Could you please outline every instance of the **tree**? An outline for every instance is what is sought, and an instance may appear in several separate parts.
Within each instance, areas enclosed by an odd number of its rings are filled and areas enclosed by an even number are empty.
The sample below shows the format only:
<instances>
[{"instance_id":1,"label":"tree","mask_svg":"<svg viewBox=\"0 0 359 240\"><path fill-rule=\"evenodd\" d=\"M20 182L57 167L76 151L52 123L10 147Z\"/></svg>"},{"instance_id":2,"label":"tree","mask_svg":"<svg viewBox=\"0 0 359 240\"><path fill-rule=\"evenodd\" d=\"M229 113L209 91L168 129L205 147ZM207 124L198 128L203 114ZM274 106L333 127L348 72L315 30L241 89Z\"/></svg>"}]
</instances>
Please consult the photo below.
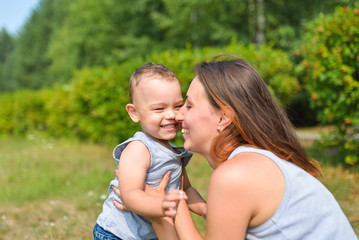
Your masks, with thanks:
<instances>
[{"instance_id":1,"label":"tree","mask_svg":"<svg viewBox=\"0 0 359 240\"><path fill-rule=\"evenodd\" d=\"M10 55L14 48L14 40L5 29L2 29L0 33L0 93L3 92L11 90L11 84L5 76L5 67Z\"/></svg>"},{"instance_id":2,"label":"tree","mask_svg":"<svg viewBox=\"0 0 359 240\"><path fill-rule=\"evenodd\" d=\"M245 43L249 43L248 20L248 1L220 0L184 0L180 1L162 0L164 5L164 10L153 12L152 17L159 29L161 29L164 35L164 44L177 48L185 48L187 43L197 48L207 46L215 46L228 44L233 39L237 39Z\"/></svg>"},{"instance_id":3,"label":"tree","mask_svg":"<svg viewBox=\"0 0 359 240\"><path fill-rule=\"evenodd\" d=\"M330 10L337 4L351 4L359 0L304 0L300 1L270 0L247 0L243 1L233 0L128 0L42 0L19 33L14 39L14 48L4 64L3 77L11 86L6 89L30 88L36 89L70 81L73 72L84 67L101 66L108 66L126 61L134 57L144 58L154 51L163 51L173 49L184 49L191 46L197 48L228 45L233 39L245 44L257 43L257 48L261 44L266 42L275 47L289 51L298 43L302 24L307 21L321 11L326 12Z\"/></svg>"},{"instance_id":4,"label":"tree","mask_svg":"<svg viewBox=\"0 0 359 240\"><path fill-rule=\"evenodd\" d=\"M275 0L264 0L266 24L265 29L266 42L273 44L274 47L280 48L286 51L291 51L299 47L300 43L301 35L305 33L306 29L304 27L306 23L310 21L321 13L327 14L333 12L336 6L350 6L354 7L354 4L359 0L307 0L297 1Z\"/></svg>"},{"instance_id":5,"label":"tree","mask_svg":"<svg viewBox=\"0 0 359 240\"><path fill-rule=\"evenodd\" d=\"M340 7L332 14L326 15L322 14L316 19L309 23L307 29L308 33L304 36L302 49L296 53L304 57L299 68L304 74L303 78L304 84L311 96L311 101L312 107L319 109L317 117L324 124L335 124L337 132L331 134L330 138L326 138L327 144L340 145L345 153L345 161L351 165L359 161L359 138L356 136L359 132L359 54L359 4L356 9L351 9L347 7Z\"/></svg>"},{"instance_id":6,"label":"tree","mask_svg":"<svg viewBox=\"0 0 359 240\"><path fill-rule=\"evenodd\" d=\"M48 55L52 61L49 71L53 75L62 83L69 80L74 70L92 66L108 66L114 63L125 61L132 57L144 56L156 48L158 41L162 40L161 35L157 30L150 17L151 12L161 8L161 2L154 0L139 0L135 1L115 0L107 0L99 1L95 0L81 1L70 1L67 15L62 26L55 34L51 41Z\"/></svg>"},{"instance_id":7,"label":"tree","mask_svg":"<svg viewBox=\"0 0 359 240\"><path fill-rule=\"evenodd\" d=\"M14 84L14 90L24 88L33 89L37 89L48 86L51 86L54 81L54 79L50 77L47 71L51 63L46 54L48 46L54 30L61 24L63 7L60 7L69 0L42 0L32 14L18 34L15 41L15 48L9 59L7 70L7 76Z\"/></svg>"}]
</instances>

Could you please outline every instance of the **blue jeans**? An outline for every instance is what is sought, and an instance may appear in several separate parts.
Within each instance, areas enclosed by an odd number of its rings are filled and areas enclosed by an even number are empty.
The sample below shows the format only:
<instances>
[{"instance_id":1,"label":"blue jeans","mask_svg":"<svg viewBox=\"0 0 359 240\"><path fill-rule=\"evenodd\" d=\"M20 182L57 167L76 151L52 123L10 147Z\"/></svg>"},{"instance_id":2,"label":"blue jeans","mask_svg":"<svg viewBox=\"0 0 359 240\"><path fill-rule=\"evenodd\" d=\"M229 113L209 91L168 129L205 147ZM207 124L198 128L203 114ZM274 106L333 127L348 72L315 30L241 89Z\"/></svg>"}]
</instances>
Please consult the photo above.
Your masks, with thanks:
<instances>
[{"instance_id":1,"label":"blue jeans","mask_svg":"<svg viewBox=\"0 0 359 240\"><path fill-rule=\"evenodd\" d=\"M113 234L105 230L100 226L96 223L96 225L94 227L93 232L94 240L121 240L121 238L119 238Z\"/></svg>"}]
</instances>

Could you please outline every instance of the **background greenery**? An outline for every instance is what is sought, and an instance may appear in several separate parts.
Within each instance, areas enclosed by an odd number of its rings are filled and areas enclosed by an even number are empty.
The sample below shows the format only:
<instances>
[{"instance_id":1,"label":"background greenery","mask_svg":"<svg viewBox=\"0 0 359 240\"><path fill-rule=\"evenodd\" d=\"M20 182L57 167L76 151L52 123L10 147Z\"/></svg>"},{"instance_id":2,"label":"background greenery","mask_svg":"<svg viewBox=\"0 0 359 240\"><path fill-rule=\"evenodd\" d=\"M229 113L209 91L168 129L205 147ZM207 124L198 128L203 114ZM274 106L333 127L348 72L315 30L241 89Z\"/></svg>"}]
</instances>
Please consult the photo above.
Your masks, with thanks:
<instances>
[{"instance_id":1,"label":"background greenery","mask_svg":"<svg viewBox=\"0 0 359 240\"><path fill-rule=\"evenodd\" d=\"M119 65L114 65L107 68L99 67L85 68L76 72L71 82L65 85L59 85L51 89L44 89L35 91L21 90L14 93L3 94L0 98L1 110L0 133L9 134L24 134L30 130L42 130L54 137L65 136L98 142L116 143L124 140L131 136L138 127L131 122L124 107L129 101L128 92L128 80L133 70L142 64L142 60L134 59ZM181 82L183 91L186 91L188 83L193 79L193 66L204 58L213 56L224 51L240 54L253 63L262 74L269 79L268 83L272 92L276 94L281 102L288 102L291 95L299 90L299 84L290 74L293 67L286 54L280 50L275 50L265 45L257 48L253 45L245 46L236 42L221 48L206 48L200 49L170 50L150 55L145 61L152 61L165 64L176 71Z\"/></svg>"},{"instance_id":2,"label":"background greenery","mask_svg":"<svg viewBox=\"0 0 359 240\"><path fill-rule=\"evenodd\" d=\"M333 13L335 6L347 6L354 8L358 0L304 0L300 2L280 0L247 0L243 1L225 0L183 0L179 1L163 0L135 0L130 2L123 0L105 0L101 1L91 0L41 0L39 4L21 30L13 36L9 35L4 28L0 34L0 59L1 63L0 76L0 92L13 91L24 88L36 89L51 86L55 83L65 83L70 81L75 69L81 69L85 67L102 66L106 67L124 62L137 57L143 58L155 51L160 52L173 49L200 48L211 46L220 47L229 44L233 39L244 44L254 43L258 46L265 42L275 48L279 48L287 52L291 56L294 50L299 47L302 35L308 31L303 27L321 13L328 14Z\"/></svg>"},{"instance_id":3,"label":"background greenery","mask_svg":"<svg viewBox=\"0 0 359 240\"><path fill-rule=\"evenodd\" d=\"M176 72L184 92L193 76L194 66L203 60L225 52L234 53L248 60L259 72L297 127L321 124L337 126L335 131L324 138L324 148L336 146L339 160L353 166L359 161L359 111L359 29L359 0L302 1L298 4L294 1L274 0L221 1L217 0L174 1L166 0L138 0L129 2L122 0L87 1L77 0L41 0L22 29L12 37L4 28L0 33L0 135L22 135L34 130L40 130L53 137L74 137L81 140L102 143L115 143L128 138L138 128L128 119L124 106L129 101L127 90L129 77L136 68L149 61L165 64Z\"/></svg>"}]
</instances>

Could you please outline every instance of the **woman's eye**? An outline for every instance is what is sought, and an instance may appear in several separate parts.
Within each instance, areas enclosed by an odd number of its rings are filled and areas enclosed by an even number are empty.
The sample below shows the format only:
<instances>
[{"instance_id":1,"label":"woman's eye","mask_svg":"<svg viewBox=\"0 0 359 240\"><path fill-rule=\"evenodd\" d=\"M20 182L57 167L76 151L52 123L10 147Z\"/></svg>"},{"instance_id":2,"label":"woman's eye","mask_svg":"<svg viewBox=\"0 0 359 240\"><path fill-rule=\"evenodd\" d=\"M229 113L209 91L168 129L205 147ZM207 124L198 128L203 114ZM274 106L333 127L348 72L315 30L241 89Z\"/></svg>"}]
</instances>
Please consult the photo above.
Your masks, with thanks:
<instances>
[{"instance_id":1,"label":"woman's eye","mask_svg":"<svg viewBox=\"0 0 359 240\"><path fill-rule=\"evenodd\" d=\"M186 107L188 110L192 108L192 106L188 105L186 105Z\"/></svg>"}]
</instances>

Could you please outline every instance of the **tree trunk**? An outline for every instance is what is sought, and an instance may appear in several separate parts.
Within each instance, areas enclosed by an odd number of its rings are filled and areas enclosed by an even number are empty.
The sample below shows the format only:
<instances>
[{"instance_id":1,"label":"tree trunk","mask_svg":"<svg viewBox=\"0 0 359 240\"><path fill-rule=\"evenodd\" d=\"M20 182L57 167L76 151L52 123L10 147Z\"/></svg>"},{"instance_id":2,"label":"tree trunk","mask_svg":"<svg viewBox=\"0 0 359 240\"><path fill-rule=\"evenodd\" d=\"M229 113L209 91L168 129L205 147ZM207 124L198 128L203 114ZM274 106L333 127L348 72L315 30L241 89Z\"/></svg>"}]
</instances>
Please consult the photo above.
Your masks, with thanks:
<instances>
[{"instance_id":1,"label":"tree trunk","mask_svg":"<svg viewBox=\"0 0 359 240\"><path fill-rule=\"evenodd\" d=\"M265 41L265 32L264 34L265 29L265 25L264 6L264 0L256 0L257 4L257 24L256 39L255 41L258 48L262 43L266 42Z\"/></svg>"}]
</instances>

